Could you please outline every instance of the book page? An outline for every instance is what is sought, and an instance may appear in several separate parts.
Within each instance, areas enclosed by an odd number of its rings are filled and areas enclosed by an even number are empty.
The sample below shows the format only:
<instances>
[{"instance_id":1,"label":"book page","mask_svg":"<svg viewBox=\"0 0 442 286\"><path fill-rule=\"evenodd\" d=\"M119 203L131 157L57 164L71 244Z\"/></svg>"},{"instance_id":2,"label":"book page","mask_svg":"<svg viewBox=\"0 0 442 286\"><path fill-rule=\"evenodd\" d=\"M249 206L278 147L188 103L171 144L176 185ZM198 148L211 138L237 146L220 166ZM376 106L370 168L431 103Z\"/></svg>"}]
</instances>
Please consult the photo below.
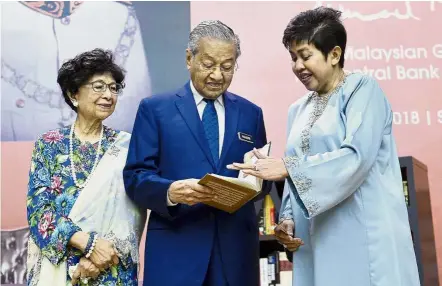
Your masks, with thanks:
<instances>
[{"instance_id":1,"label":"book page","mask_svg":"<svg viewBox=\"0 0 442 286\"><path fill-rule=\"evenodd\" d=\"M213 176L224 180L241 186L252 190L258 191L256 188L256 184L249 182L251 181L245 180L248 178L243 179L239 178L235 178L223 176L218 175L214 174L210 174Z\"/></svg>"},{"instance_id":2,"label":"book page","mask_svg":"<svg viewBox=\"0 0 442 286\"><path fill-rule=\"evenodd\" d=\"M258 192L261 191L263 180L254 176L248 174L245 178L244 175L245 175L242 170L239 172L238 179L239 179L248 183L254 186L253 189L254 189ZM271 141L269 143L260 149L259 148L260 153L264 155L269 156L270 152ZM243 163L249 163L253 164L258 160L256 156L253 156L246 162Z\"/></svg>"}]
</instances>

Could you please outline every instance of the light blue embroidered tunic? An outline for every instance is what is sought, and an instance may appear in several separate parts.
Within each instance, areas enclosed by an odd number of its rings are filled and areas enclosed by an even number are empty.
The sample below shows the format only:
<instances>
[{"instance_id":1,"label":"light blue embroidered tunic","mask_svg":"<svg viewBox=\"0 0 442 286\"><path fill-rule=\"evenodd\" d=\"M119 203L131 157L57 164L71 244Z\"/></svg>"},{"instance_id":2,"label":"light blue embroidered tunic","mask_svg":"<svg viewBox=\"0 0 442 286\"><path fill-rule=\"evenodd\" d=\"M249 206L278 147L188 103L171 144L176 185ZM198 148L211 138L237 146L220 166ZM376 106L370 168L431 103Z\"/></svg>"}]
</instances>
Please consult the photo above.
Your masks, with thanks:
<instances>
[{"instance_id":1,"label":"light blue embroidered tunic","mask_svg":"<svg viewBox=\"0 0 442 286\"><path fill-rule=\"evenodd\" d=\"M356 73L347 75L345 80L330 94L321 97L312 92L301 98L289 108L288 135L285 162L289 172L289 177L286 181L280 217L294 218L297 236L305 242L294 255L293 286L415 286L420 285L403 190L400 168L394 139L392 133L392 113L391 108L382 90L374 79L366 75Z\"/></svg>"}]
</instances>

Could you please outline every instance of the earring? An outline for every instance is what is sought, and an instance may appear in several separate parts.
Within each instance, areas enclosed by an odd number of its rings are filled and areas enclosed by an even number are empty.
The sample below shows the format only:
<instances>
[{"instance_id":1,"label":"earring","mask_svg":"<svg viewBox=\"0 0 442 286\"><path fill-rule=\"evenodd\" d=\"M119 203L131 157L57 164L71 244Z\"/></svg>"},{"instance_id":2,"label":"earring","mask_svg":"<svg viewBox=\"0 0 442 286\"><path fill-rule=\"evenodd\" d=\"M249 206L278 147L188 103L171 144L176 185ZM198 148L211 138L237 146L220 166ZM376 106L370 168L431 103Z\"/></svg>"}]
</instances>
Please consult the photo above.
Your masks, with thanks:
<instances>
[{"instance_id":1,"label":"earring","mask_svg":"<svg viewBox=\"0 0 442 286\"><path fill-rule=\"evenodd\" d=\"M78 102L76 101L72 101L72 105L73 103L74 107L77 107L78 106Z\"/></svg>"}]
</instances>

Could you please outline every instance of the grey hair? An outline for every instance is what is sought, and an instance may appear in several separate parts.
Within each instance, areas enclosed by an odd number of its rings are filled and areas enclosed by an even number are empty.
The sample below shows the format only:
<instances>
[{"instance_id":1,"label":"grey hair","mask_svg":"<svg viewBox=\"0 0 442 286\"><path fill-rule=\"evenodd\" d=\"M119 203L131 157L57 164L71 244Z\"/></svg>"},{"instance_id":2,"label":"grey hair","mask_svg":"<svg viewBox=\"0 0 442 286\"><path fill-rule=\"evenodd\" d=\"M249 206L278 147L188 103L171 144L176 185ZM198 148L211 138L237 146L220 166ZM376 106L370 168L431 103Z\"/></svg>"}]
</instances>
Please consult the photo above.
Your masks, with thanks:
<instances>
[{"instance_id":1,"label":"grey hair","mask_svg":"<svg viewBox=\"0 0 442 286\"><path fill-rule=\"evenodd\" d=\"M189 37L188 48L192 53L194 55L196 55L198 51L198 46L199 40L205 37L215 39L233 42L236 47L236 59L241 55L240 42L238 35L236 35L232 29L220 21L218 20L210 20L208 21L204 21L197 25L190 33Z\"/></svg>"}]
</instances>

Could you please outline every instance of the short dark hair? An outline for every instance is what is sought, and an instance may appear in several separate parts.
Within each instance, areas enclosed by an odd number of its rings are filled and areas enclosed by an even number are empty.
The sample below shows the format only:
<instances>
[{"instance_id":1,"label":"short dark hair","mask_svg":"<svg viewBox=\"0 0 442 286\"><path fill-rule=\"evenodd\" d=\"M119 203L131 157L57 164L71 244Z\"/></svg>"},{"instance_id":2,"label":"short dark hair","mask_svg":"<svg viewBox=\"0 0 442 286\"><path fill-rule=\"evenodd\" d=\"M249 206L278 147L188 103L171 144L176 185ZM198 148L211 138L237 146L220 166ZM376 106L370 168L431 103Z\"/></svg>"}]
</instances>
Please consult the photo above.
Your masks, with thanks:
<instances>
[{"instance_id":1,"label":"short dark hair","mask_svg":"<svg viewBox=\"0 0 442 286\"><path fill-rule=\"evenodd\" d=\"M328 54L335 46L339 46L342 50L342 54L338 65L342 68L344 67L344 57L347 39L347 34L345 28L340 20L341 12L332 8L324 7L320 7L303 12L291 19L284 32L282 43L289 50L294 40L296 44L306 41L309 44L313 44L327 58Z\"/></svg>"},{"instance_id":2,"label":"short dark hair","mask_svg":"<svg viewBox=\"0 0 442 286\"><path fill-rule=\"evenodd\" d=\"M99 74L110 73L116 82L124 86L125 70L117 65L114 61L114 57L112 52L108 50L98 49L99 48L82 53L71 59L64 62L58 72L57 81L60 87L66 103L75 111L77 111L77 109L72 103L67 93L73 94L77 93L80 87L86 83L92 76Z\"/></svg>"}]
</instances>

